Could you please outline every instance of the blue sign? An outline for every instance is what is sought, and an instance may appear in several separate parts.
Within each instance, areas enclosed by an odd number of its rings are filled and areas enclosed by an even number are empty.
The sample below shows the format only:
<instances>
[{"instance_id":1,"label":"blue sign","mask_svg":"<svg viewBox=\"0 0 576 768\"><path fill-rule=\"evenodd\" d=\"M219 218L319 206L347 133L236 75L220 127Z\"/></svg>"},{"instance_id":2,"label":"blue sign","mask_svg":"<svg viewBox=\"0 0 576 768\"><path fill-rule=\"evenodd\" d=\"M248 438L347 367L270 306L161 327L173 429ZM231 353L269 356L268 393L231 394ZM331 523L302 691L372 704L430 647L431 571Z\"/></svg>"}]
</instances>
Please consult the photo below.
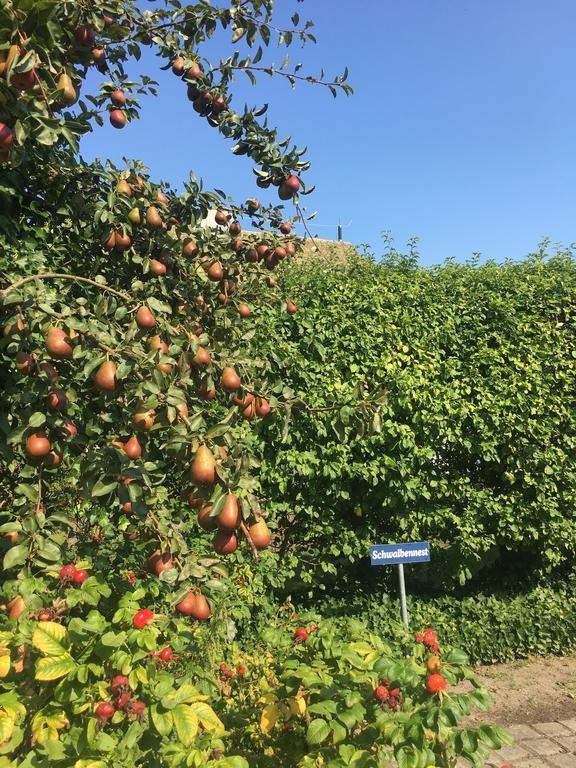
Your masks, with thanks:
<instances>
[{"instance_id":1,"label":"blue sign","mask_svg":"<svg viewBox=\"0 0 576 768\"><path fill-rule=\"evenodd\" d=\"M403 563L425 562L430 561L430 548L428 542L412 542L404 544L387 544L371 545L370 549L371 565L393 565Z\"/></svg>"}]
</instances>

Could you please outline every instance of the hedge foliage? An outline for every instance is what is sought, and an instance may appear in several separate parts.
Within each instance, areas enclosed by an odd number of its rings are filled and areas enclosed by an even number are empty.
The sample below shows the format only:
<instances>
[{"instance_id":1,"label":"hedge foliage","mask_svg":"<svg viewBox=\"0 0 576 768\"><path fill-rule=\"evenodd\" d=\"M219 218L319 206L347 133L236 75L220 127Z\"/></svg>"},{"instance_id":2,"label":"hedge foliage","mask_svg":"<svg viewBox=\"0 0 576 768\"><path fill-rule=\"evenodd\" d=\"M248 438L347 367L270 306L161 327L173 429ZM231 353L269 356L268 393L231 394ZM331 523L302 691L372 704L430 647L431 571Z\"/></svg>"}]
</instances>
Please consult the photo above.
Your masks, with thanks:
<instances>
[{"instance_id":1,"label":"hedge foliage","mask_svg":"<svg viewBox=\"0 0 576 768\"><path fill-rule=\"evenodd\" d=\"M547 256L544 249L520 263L450 263L430 268L417 267L413 259L392 254L379 265L356 254L347 261L309 258L287 268L283 280L299 305L298 324L270 322L265 349L285 371L285 381L309 407L332 402L341 416L335 426L320 419L295 419L283 430L270 428L263 443L262 478L276 522L280 558L273 582L294 592L310 584L322 589L360 571L368 578L365 566L369 543L430 539L433 561L415 572L422 589L455 588L460 583L512 582L528 573L540 575L570 566L576 552L576 527L574 523L576 423L576 365L575 326L576 266L570 251ZM353 405L368 398L381 403L375 421L376 434L364 434Z\"/></svg>"},{"instance_id":2,"label":"hedge foliage","mask_svg":"<svg viewBox=\"0 0 576 768\"><path fill-rule=\"evenodd\" d=\"M563 581L535 586L524 591L470 593L466 595L426 597L408 595L408 608L411 630L418 631L427 626L434 628L444 643L451 644L457 642L473 663L489 663L509 661L532 656L569 655L576 652L576 578L572 576ZM313 602L320 616L338 616L355 617L365 622L371 630L395 643L401 642L405 631L400 621L399 600L387 591L356 589Z\"/></svg>"}]
</instances>

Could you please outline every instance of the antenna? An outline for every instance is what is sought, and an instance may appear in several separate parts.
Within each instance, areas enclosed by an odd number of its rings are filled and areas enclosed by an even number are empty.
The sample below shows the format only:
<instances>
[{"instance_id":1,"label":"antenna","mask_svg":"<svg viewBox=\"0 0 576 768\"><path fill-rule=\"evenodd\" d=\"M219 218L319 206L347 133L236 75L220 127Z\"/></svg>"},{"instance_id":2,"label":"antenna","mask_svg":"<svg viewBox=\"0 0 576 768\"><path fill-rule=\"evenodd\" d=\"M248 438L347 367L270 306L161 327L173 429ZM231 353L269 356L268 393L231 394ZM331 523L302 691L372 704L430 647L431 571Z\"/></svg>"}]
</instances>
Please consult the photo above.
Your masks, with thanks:
<instances>
[{"instance_id":1,"label":"antenna","mask_svg":"<svg viewBox=\"0 0 576 768\"><path fill-rule=\"evenodd\" d=\"M316 224L315 227L328 228L337 227L337 238L340 243L343 238L343 228L347 228L351 226L353 220L349 220L348 224L343 225L340 221L338 224Z\"/></svg>"}]
</instances>

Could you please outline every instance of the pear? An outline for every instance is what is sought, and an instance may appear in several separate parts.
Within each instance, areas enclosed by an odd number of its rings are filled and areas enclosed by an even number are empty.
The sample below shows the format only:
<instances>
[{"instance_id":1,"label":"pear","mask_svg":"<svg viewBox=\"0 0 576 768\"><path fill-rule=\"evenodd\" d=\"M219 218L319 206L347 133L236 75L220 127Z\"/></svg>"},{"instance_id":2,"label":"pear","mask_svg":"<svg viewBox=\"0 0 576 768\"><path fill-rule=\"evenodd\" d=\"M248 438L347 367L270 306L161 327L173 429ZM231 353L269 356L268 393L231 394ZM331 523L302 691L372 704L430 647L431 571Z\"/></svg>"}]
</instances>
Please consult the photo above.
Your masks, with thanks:
<instances>
[{"instance_id":1,"label":"pear","mask_svg":"<svg viewBox=\"0 0 576 768\"><path fill-rule=\"evenodd\" d=\"M213 542L213 547L216 553L223 555L230 554L237 550L238 543L237 538L233 531L221 530L216 533Z\"/></svg>"},{"instance_id":2,"label":"pear","mask_svg":"<svg viewBox=\"0 0 576 768\"><path fill-rule=\"evenodd\" d=\"M154 335L156 336L151 337L148 344L150 350L157 350L157 349L161 350L162 354L167 355L169 351L168 345L163 341L159 335Z\"/></svg>"},{"instance_id":3,"label":"pear","mask_svg":"<svg viewBox=\"0 0 576 768\"><path fill-rule=\"evenodd\" d=\"M137 408L132 417L132 423L137 430L142 431L147 431L151 429L156 419L156 412L152 409L146 407L140 404Z\"/></svg>"},{"instance_id":4,"label":"pear","mask_svg":"<svg viewBox=\"0 0 576 768\"><path fill-rule=\"evenodd\" d=\"M111 250L115 248L116 244L116 233L113 229L109 235L108 239L105 242L103 247L107 249L107 250Z\"/></svg>"},{"instance_id":5,"label":"pear","mask_svg":"<svg viewBox=\"0 0 576 768\"><path fill-rule=\"evenodd\" d=\"M256 548L260 550L268 547L271 540L271 535L264 518L260 518L256 523L252 524L249 528L249 533Z\"/></svg>"},{"instance_id":6,"label":"pear","mask_svg":"<svg viewBox=\"0 0 576 768\"><path fill-rule=\"evenodd\" d=\"M240 388L241 384L241 379L234 369L230 367L224 367L221 380L222 385L224 389L231 392L236 390Z\"/></svg>"},{"instance_id":7,"label":"pear","mask_svg":"<svg viewBox=\"0 0 576 768\"><path fill-rule=\"evenodd\" d=\"M115 232L115 248L119 251L124 251L129 249L131 245L131 240L130 236L126 234L122 234L121 232Z\"/></svg>"},{"instance_id":8,"label":"pear","mask_svg":"<svg viewBox=\"0 0 576 768\"><path fill-rule=\"evenodd\" d=\"M297 312L297 308L295 304L291 301L288 301L286 305L286 309L289 314L294 314Z\"/></svg>"},{"instance_id":9,"label":"pear","mask_svg":"<svg viewBox=\"0 0 576 768\"><path fill-rule=\"evenodd\" d=\"M73 350L70 338L63 329L56 327L51 327L48 331L46 342L46 349L51 356L57 359L67 359L72 357Z\"/></svg>"},{"instance_id":10,"label":"pear","mask_svg":"<svg viewBox=\"0 0 576 768\"><path fill-rule=\"evenodd\" d=\"M241 318L247 318L251 316L252 312L250 308L247 304L243 303L241 303L238 307L239 314Z\"/></svg>"},{"instance_id":11,"label":"pear","mask_svg":"<svg viewBox=\"0 0 576 768\"><path fill-rule=\"evenodd\" d=\"M247 420L251 420L255 418L256 412L256 407L254 402L250 402L242 408L242 417Z\"/></svg>"},{"instance_id":12,"label":"pear","mask_svg":"<svg viewBox=\"0 0 576 768\"><path fill-rule=\"evenodd\" d=\"M141 224L142 219L141 218L141 214L139 208L135 207L129 211L128 215L128 219L132 224L136 226Z\"/></svg>"},{"instance_id":13,"label":"pear","mask_svg":"<svg viewBox=\"0 0 576 768\"><path fill-rule=\"evenodd\" d=\"M37 430L28 436L25 443L26 453L31 457L37 458L46 456L51 451L51 443L43 430Z\"/></svg>"},{"instance_id":14,"label":"pear","mask_svg":"<svg viewBox=\"0 0 576 768\"><path fill-rule=\"evenodd\" d=\"M65 72L60 75L57 84L57 88L59 92L58 97L58 102L64 106L71 106L76 102L78 97L70 76Z\"/></svg>"},{"instance_id":15,"label":"pear","mask_svg":"<svg viewBox=\"0 0 576 768\"><path fill-rule=\"evenodd\" d=\"M127 456L131 459L139 459L142 454L142 449L137 437L134 435L124 444L123 449Z\"/></svg>"},{"instance_id":16,"label":"pear","mask_svg":"<svg viewBox=\"0 0 576 768\"><path fill-rule=\"evenodd\" d=\"M192 616L199 620L204 620L208 619L211 615L211 611L208 603L205 596L200 592L196 597L193 608Z\"/></svg>"},{"instance_id":17,"label":"pear","mask_svg":"<svg viewBox=\"0 0 576 768\"><path fill-rule=\"evenodd\" d=\"M228 216L225 211L219 210L218 210L215 215L215 219L216 223L220 225L224 225L227 224L228 220Z\"/></svg>"},{"instance_id":18,"label":"pear","mask_svg":"<svg viewBox=\"0 0 576 768\"><path fill-rule=\"evenodd\" d=\"M157 208L155 206L151 206L147 209L146 216L146 224L149 228L153 229L162 227L162 220L159 213Z\"/></svg>"},{"instance_id":19,"label":"pear","mask_svg":"<svg viewBox=\"0 0 576 768\"><path fill-rule=\"evenodd\" d=\"M196 597L195 593L191 591L185 596L181 602L176 605L176 610L186 615L192 615L196 601Z\"/></svg>"},{"instance_id":20,"label":"pear","mask_svg":"<svg viewBox=\"0 0 576 768\"><path fill-rule=\"evenodd\" d=\"M120 179L116 186L116 193L124 195L128 197L132 197L133 192L130 185L126 179Z\"/></svg>"},{"instance_id":21,"label":"pear","mask_svg":"<svg viewBox=\"0 0 576 768\"><path fill-rule=\"evenodd\" d=\"M239 524L239 517L238 498L236 495L229 493L226 497L224 504L217 518L218 527L227 530L233 530L237 528Z\"/></svg>"},{"instance_id":22,"label":"pear","mask_svg":"<svg viewBox=\"0 0 576 768\"><path fill-rule=\"evenodd\" d=\"M224 273L220 262L217 261L212 263L208 269L207 273L210 280L214 282L218 282L223 279Z\"/></svg>"},{"instance_id":23,"label":"pear","mask_svg":"<svg viewBox=\"0 0 576 768\"><path fill-rule=\"evenodd\" d=\"M148 559L146 565L146 570L150 573L154 573L158 576L163 572L172 568L173 568L173 560L169 550L163 552L158 548Z\"/></svg>"},{"instance_id":24,"label":"pear","mask_svg":"<svg viewBox=\"0 0 576 768\"><path fill-rule=\"evenodd\" d=\"M198 512L198 522L200 526L203 530L209 531L214 530L218 527L217 518L210 516L213 506L211 502L201 507L201 508Z\"/></svg>"},{"instance_id":25,"label":"pear","mask_svg":"<svg viewBox=\"0 0 576 768\"><path fill-rule=\"evenodd\" d=\"M255 407L256 413L261 418L266 416L271 412L271 408L268 402L265 398L257 398Z\"/></svg>"},{"instance_id":26,"label":"pear","mask_svg":"<svg viewBox=\"0 0 576 768\"><path fill-rule=\"evenodd\" d=\"M109 112L109 120L112 126L118 129L124 128L127 122L126 117L124 113L121 109L115 109Z\"/></svg>"},{"instance_id":27,"label":"pear","mask_svg":"<svg viewBox=\"0 0 576 768\"><path fill-rule=\"evenodd\" d=\"M165 207L169 206L169 199L164 193L159 190L156 193L156 201L161 205Z\"/></svg>"},{"instance_id":28,"label":"pear","mask_svg":"<svg viewBox=\"0 0 576 768\"><path fill-rule=\"evenodd\" d=\"M153 274L158 275L162 275L166 274L167 270L167 265L161 261L156 259L150 259L149 264L150 270Z\"/></svg>"},{"instance_id":29,"label":"pear","mask_svg":"<svg viewBox=\"0 0 576 768\"><path fill-rule=\"evenodd\" d=\"M209 448L202 444L197 451L190 471L193 482L197 485L213 485L215 481L215 459Z\"/></svg>"},{"instance_id":30,"label":"pear","mask_svg":"<svg viewBox=\"0 0 576 768\"><path fill-rule=\"evenodd\" d=\"M194 356L191 361L192 365L197 368L203 368L210 364L211 360L211 356L209 352L203 347L199 346Z\"/></svg>"},{"instance_id":31,"label":"pear","mask_svg":"<svg viewBox=\"0 0 576 768\"><path fill-rule=\"evenodd\" d=\"M50 409L53 410L65 411L69 403L68 399L64 391L60 389L55 387L49 393L47 399L47 404Z\"/></svg>"},{"instance_id":32,"label":"pear","mask_svg":"<svg viewBox=\"0 0 576 768\"><path fill-rule=\"evenodd\" d=\"M95 380L96 387L101 391L106 392L112 392L116 390L118 385L116 374L116 365L111 360L105 360L96 373Z\"/></svg>"},{"instance_id":33,"label":"pear","mask_svg":"<svg viewBox=\"0 0 576 768\"><path fill-rule=\"evenodd\" d=\"M137 325L141 329L151 329L156 325L156 321L155 317L149 308L145 306L141 306L138 310L135 317Z\"/></svg>"},{"instance_id":34,"label":"pear","mask_svg":"<svg viewBox=\"0 0 576 768\"><path fill-rule=\"evenodd\" d=\"M186 238L183 243L182 251L183 255L189 258L195 256L198 252L198 247L194 239L190 238Z\"/></svg>"},{"instance_id":35,"label":"pear","mask_svg":"<svg viewBox=\"0 0 576 768\"><path fill-rule=\"evenodd\" d=\"M26 608L25 603L23 597L18 595L8 602L6 606L8 613L8 617L12 620L17 620Z\"/></svg>"},{"instance_id":36,"label":"pear","mask_svg":"<svg viewBox=\"0 0 576 768\"><path fill-rule=\"evenodd\" d=\"M21 372L27 375L33 375L36 370L36 364L34 356L28 353L22 351L18 351L16 355L16 368Z\"/></svg>"}]
</instances>

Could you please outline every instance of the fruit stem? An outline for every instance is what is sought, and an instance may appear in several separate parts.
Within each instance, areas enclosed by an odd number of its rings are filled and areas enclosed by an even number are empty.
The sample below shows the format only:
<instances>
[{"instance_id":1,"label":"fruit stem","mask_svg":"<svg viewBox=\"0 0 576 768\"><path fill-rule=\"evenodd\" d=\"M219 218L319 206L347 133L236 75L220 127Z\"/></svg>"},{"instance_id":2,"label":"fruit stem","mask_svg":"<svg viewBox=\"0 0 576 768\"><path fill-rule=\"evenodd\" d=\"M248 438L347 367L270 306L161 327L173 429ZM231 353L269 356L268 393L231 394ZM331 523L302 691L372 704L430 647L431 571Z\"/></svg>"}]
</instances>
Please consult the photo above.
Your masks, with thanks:
<instances>
[{"instance_id":1,"label":"fruit stem","mask_svg":"<svg viewBox=\"0 0 576 768\"><path fill-rule=\"evenodd\" d=\"M240 528L249 545L252 550L253 555L255 559L259 559L259 553L253 541L249 531L247 527L243 521L240 524Z\"/></svg>"},{"instance_id":2,"label":"fruit stem","mask_svg":"<svg viewBox=\"0 0 576 768\"><path fill-rule=\"evenodd\" d=\"M126 300L134 300L129 295L118 291L106 285L97 282L89 278L61 273L48 272L25 277L10 285L5 289L0 292L0 302L8 295L26 283L37 280L56 279L65 279L87 283L105 291L107 291Z\"/></svg>"}]
</instances>

